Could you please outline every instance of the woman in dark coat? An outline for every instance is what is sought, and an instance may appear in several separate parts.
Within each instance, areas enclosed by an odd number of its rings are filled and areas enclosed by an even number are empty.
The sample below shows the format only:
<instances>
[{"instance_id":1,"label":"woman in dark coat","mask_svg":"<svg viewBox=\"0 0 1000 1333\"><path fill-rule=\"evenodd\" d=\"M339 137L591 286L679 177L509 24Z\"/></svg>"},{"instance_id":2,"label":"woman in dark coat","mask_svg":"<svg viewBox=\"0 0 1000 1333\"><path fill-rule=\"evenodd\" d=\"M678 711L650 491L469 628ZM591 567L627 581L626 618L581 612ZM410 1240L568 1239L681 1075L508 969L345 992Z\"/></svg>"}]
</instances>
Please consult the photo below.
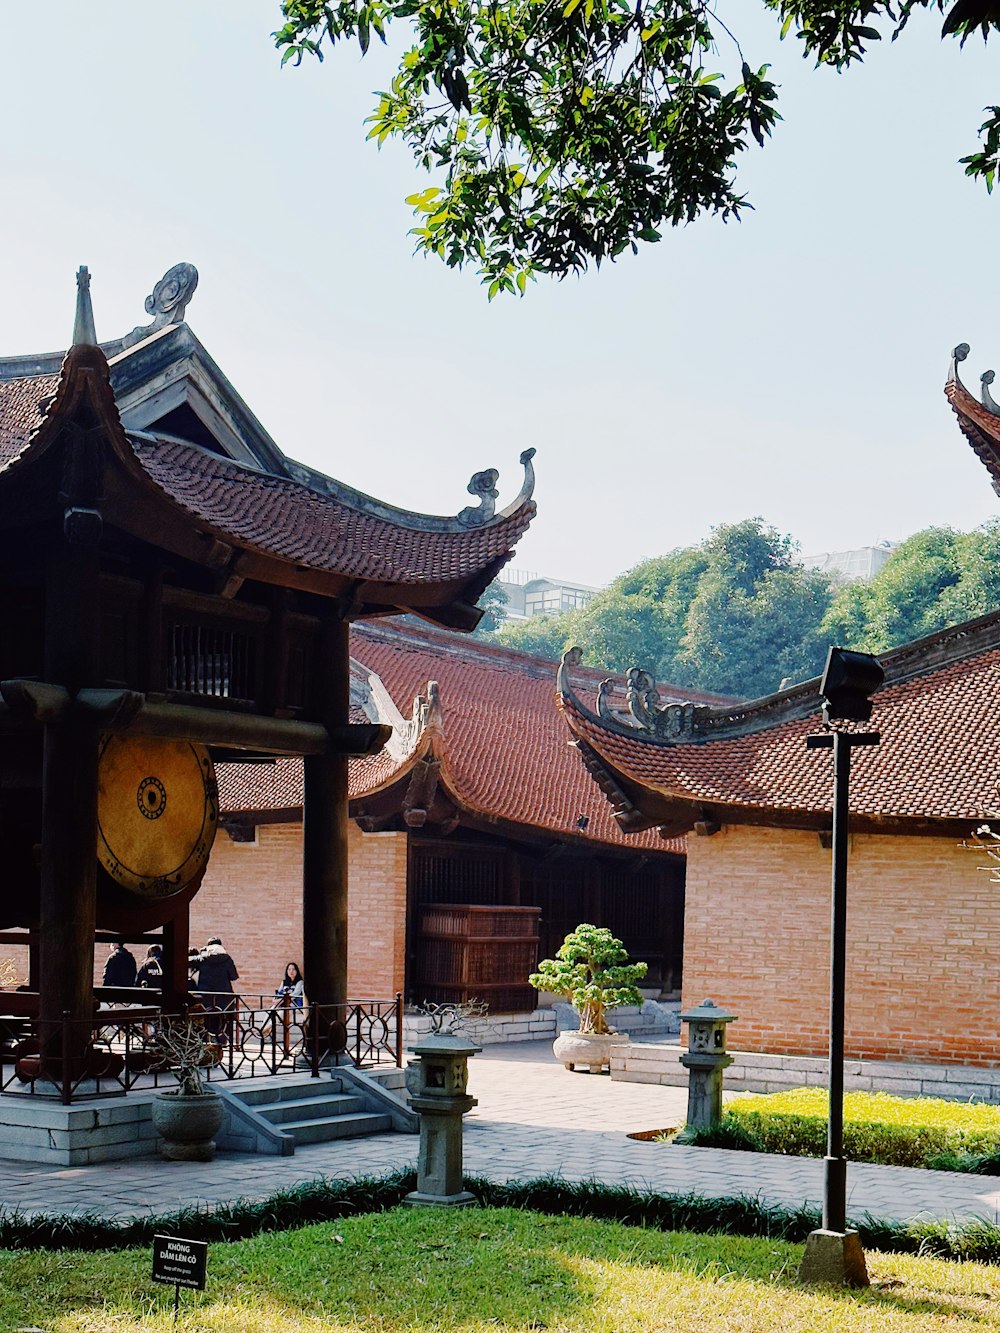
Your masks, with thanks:
<instances>
[{"instance_id":1,"label":"woman in dark coat","mask_svg":"<svg viewBox=\"0 0 1000 1333\"><path fill-rule=\"evenodd\" d=\"M218 1010L228 1017L209 1016L205 1026L222 1040L226 1038L236 1004L233 994L233 981L238 980L239 975L231 956L225 951L219 938L213 936L201 952L198 969L197 990L207 1010Z\"/></svg>"}]
</instances>

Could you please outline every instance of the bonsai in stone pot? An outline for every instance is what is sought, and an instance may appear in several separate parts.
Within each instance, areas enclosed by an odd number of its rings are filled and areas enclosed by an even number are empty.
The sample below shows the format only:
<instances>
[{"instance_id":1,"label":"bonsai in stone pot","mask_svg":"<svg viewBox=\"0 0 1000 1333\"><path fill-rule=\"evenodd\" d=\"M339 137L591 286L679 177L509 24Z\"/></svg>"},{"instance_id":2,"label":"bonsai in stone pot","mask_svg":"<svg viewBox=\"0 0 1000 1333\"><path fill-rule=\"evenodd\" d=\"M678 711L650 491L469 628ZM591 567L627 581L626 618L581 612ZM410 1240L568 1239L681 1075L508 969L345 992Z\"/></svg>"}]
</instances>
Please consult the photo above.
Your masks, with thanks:
<instances>
[{"instance_id":1,"label":"bonsai in stone pot","mask_svg":"<svg viewBox=\"0 0 1000 1333\"><path fill-rule=\"evenodd\" d=\"M211 1161L215 1150L214 1136L221 1126L224 1116L223 1104L217 1093L207 1085L204 1070L219 1061L219 1048L207 1038L204 1028L195 1018L165 1020L155 1039L155 1048L178 1081L178 1088L159 1093L152 1105L153 1124L162 1141L160 1150L163 1156L173 1160Z\"/></svg>"},{"instance_id":2,"label":"bonsai in stone pot","mask_svg":"<svg viewBox=\"0 0 1000 1333\"><path fill-rule=\"evenodd\" d=\"M568 998L579 1016L579 1030L560 1033L552 1047L556 1057L571 1071L579 1063L595 1073L610 1064L610 1046L623 1040L607 1024L607 1011L618 1006L642 1004L642 997L635 984L646 975L646 963L630 963L624 945L607 929L584 923L569 934L553 959L544 960L528 979L533 988Z\"/></svg>"}]
</instances>

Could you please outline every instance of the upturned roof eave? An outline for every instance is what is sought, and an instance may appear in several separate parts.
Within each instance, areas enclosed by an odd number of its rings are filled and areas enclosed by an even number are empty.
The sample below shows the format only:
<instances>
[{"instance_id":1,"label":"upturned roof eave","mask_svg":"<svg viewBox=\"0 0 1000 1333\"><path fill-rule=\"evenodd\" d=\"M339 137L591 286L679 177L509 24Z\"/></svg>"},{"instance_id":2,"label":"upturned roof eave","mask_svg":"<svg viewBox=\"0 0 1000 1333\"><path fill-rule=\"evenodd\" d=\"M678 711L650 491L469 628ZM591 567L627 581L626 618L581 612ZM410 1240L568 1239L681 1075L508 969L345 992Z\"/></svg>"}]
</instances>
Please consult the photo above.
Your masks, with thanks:
<instances>
[{"instance_id":1,"label":"upturned roof eave","mask_svg":"<svg viewBox=\"0 0 1000 1333\"><path fill-rule=\"evenodd\" d=\"M631 773L594 747L590 738L576 732L571 724L584 763L611 806L617 824L626 835L635 835L656 827L665 838L686 835L705 825L721 828L727 826L766 827L826 833L832 828L832 810L828 807L809 808L775 803L751 803L667 787ZM963 815L885 814L876 810L852 809L849 822L853 833L932 836L964 839L984 815L980 808Z\"/></svg>"},{"instance_id":2,"label":"upturned roof eave","mask_svg":"<svg viewBox=\"0 0 1000 1333\"><path fill-rule=\"evenodd\" d=\"M143 540L148 537L149 514L140 515L128 490L138 486L154 506L167 531L167 546L185 557L210 566L218 560L218 543L246 554L253 571L242 575L286 586L305 587L322 595L353 598L355 615L395 613L410 610L448 628L473 629L482 614L474 604L490 580L511 555L513 547L536 510L529 495L513 515L507 510L483 527L509 526L509 550L486 560L476 571L453 579L363 580L343 570L331 570L292 560L251 541L189 508L157 482L143 465L122 424L111 384L107 359L99 345L73 346L66 354L54 393L17 453L0 470L0 488L25 474L56 440L85 397L104 432L124 485L111 486L106 517L112 524ZM456 532L466 534L470 529L457 523ZM296 485L293 479L283 478L285 485ZM169 528L176 528L171 544Z\"/></svg>"}]
</instances>

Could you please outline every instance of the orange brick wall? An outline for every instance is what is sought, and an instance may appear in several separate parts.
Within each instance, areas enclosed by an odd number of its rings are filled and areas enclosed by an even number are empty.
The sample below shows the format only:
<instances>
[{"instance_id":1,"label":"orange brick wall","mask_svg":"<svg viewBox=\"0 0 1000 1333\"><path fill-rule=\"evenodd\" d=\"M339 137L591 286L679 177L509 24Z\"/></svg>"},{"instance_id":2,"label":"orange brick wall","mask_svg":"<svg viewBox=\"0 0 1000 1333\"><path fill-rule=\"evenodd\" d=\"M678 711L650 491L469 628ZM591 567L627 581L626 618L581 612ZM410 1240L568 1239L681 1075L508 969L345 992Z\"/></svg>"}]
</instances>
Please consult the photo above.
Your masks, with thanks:
<instances>
[{"instance_id":1,"label":"orange brick wall","mask_svg":"<svg viewBox=\"0 0 1000 1333\"><path fill-rule=\"evenodd\" d=\"M239 988L246 992L273 993L288 961L302 962L302 824L259 825L256 843L235 843L221 830L214 845L203 886L191 904L191 944L201 947L212 934L220 936L240 972ZM349 995L354 999L389 998L403 988L407 851L406 833L363 834L352 822L349 827L350 846L349 953Z\"/></svg>"},{"instance_id":2,"label":"orange brick wall","mask_svg":"<svg viewBox=\"0 0 1000 1333\"><path fill-rule=\"evenodd\" d=\"M957 847L956 839L853 835L850 846L847 965L846 1054L878 1058L994 1065L1000 1058L1000 889L978 868L977 854ZM686 1006L710 997L741 1015L730 1029L729 1047L748 1051L825 1055L828 1038L829 942L831 854L813 833L733 826L711 837L688 839L683 999Z\"/></svg>"}]
</instances>

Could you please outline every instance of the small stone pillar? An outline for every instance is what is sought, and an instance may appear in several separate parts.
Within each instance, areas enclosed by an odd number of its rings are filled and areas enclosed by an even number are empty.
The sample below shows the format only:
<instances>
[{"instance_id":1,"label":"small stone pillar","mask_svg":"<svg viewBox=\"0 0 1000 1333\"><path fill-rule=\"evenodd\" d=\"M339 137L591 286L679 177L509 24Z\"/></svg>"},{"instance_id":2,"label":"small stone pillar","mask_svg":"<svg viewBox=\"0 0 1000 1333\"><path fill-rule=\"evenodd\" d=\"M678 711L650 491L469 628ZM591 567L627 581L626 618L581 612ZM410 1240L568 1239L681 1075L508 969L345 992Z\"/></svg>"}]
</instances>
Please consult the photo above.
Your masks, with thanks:
<instances>
[{"instance_id":1,"label":"small stone pillar","mask_svg":"<svg viewBox=\"0 0 1000 1333\"><path fill-rule=\"evenodd\" d=\"M723 1071L733 1063L733 1057L726 1052L726 1025L739 1017L721 1009L710 999L706 999L701 1005L680 1014L680 1020L689 1024L687 1052L680 1057L680 1063L689 1070L689 1097L685 1132L712 1129L719 1124L722 1112Z\"/></svg>"},{"instance_id":2,"label":"small stone pillar","mask_svg":"<svg viewBox=\"0 0 1000 1333\"><path fill-rule=\"evenodd\" d=\"M481 1048L457 1033L432 1032L410 1050L419 1058L409 1063L407 1079L413 1109L420 1114L420 1140L417 1189L406 1196L403 1203L412 1206L435 1205L464 1206L475 1202L475 1197L463 1189L462 1148L462 1117L478 1103L467 1093L469 1057L479 1053Z\"/></svg>"}]
</instances>

